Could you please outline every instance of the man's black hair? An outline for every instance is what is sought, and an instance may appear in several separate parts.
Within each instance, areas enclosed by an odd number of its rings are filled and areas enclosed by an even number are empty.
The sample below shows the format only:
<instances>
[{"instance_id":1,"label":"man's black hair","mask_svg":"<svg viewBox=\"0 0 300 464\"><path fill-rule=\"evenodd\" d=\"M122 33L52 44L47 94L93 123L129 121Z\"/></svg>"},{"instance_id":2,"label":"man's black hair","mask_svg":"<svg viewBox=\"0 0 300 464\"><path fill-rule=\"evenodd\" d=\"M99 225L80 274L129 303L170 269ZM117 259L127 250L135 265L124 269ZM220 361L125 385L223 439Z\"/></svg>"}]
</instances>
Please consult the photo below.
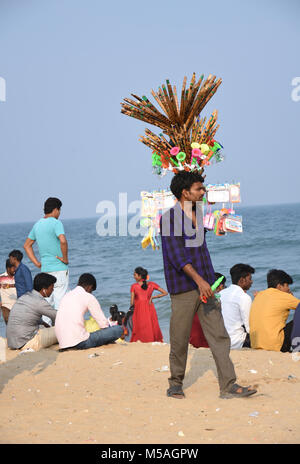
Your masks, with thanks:
<instances>
[{"instance_id":1,"label":"man's black hair","mask_svg":"<svg viewBox=\"0 0 300 464\"><path fill-rule=\"evenodd\" d=\"M190 190L191 187L194 183L199 182L204 183L204 178L197 172L193 172L181 171L173 177L170 185L170 189L175 197L179 200L180 200L182 193L183 190Z\"/></svg>"},{"instance_id":2,"label":"man's black hair","mask_svg":"<svg viewBox=\"0 0 300 464\"><path fill-rule=\"evenodd\" d=\"M284 285L285 283L289 285L293 283L293 281L292 277L282 270L273 269L268 272L267 276L267 280L268 288L276 288L278 284Z\"/></svg>"},{"instance_id":3,"label":"man's black hair","mask_svg":"<svg viewBox=\"0 0 300 464\"><path fill-rule=\"evenodd\" d=\"M80 286L84 287L92 285L92 290L95 291L97 287L96 279L95 278L92 274L88 273L83 273L79 278L78 282L78 286Z\"/></svg>"},{"instance_id":4,"label":"man's black hair","mask_svg":"<svg viewBox=\"0 0 300 464\"><path fill-rule=\"evenodd\" d=\"M240 263L235 265L230 269L230 271L232 283L237 285L240 278L248 277L247 276L247 275L255 273L255 269L249 265L247 264Z\"/></svg>"},{"instance_id":5,"label":"man's black hair","mask_svg":"<svg viewBox=\"0 0 300 464\"><path fill-rule=\"evenodd\" d=\"M6 263L6 269L10 269L15 266L13 264L12 265L9 258L8 260L7 258Z\"/></svg>"},{"instance_id":6,"label":"man's black hair","mask_svg":"<svg viewBox=\"0 0 300 464\"><path fill-rule=\"evenodd\" d=\"M40 273L36 275L33 282L33 286L34 290L38 291L38 292L44 288L45 289L47 289L50 285L55 284L55 283L57 279L52 275L45 273Z\"/></svg>"},{"instance_id":7,"label":"man's black hair","mask_svg":"<svg viewBox=\"0 0 300 464\"><path fill-rule=\"evenodd\" d=\"M9 257L13 257L17 259L20 263L22 261L23 257L23 253L19 250L13 250L9 253Z\"/></svg>"},{"instance_id":8,"label":"man's black hair","mask_svg":"<svg viewBox=\"0 0 300 464\"><path fill-rule=\"evenodd\" d=\"M54 197L51 197L47 199L44 204L44 213L46 214L50 214L55 208L60 209L62 205L62 203L59 199Z\"/></svg>"}]
</instances>

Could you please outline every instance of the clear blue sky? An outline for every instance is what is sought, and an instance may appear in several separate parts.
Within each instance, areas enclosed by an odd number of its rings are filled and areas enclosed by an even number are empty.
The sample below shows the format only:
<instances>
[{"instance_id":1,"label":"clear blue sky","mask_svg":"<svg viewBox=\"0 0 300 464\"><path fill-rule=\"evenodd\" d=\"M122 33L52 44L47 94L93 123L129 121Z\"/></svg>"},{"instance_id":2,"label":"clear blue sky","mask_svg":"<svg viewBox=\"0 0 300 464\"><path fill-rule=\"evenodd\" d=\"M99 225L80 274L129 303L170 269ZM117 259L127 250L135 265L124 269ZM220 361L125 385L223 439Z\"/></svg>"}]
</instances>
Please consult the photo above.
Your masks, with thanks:
<instances>
[{"instance_id":1,"label":"clear blue sky","mask_svg":"<svg viewBox=\"0 0 300 464\"><path fill-rule=\"evenodd\" d=\"M150 89L156 90L167 78L180 87L184 76L214 74L224 81L202 114L209 115L215 108L219 110L220 127L217 137L224 146L225 162L207 169L207 182L241 181L243 205L291 203L300 201L299 178L300 167L299 138L300 103L292 100L292 79L300 74L300 1L268 0L163 1L39 0L0 0L0 76L6 80L6 102L0 102L1 204L0 223L37 220L42 214L43 201L50 196L58 196L63 202L63 218L88 217L96 216L96 204L102 200L117 200L118 192L128 192L128 200L139 199L139 191L168 185L171 175L161 182L151 171L151 151L137 140L147 125L120 114L120 102L131 93L151 96Z\"/></svg>"}]
</instances>

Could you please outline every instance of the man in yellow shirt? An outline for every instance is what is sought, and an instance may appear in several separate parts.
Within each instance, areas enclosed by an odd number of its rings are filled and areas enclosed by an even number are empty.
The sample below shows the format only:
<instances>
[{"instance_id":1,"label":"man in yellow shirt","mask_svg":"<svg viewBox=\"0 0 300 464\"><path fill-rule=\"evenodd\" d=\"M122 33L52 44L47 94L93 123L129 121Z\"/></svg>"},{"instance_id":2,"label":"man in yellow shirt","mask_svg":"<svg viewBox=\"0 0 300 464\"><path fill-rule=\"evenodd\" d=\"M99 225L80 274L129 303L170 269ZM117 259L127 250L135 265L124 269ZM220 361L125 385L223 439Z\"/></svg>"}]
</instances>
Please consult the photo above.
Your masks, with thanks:
<instances>
[{"instance_id":1,"label":"man in yellow shirt","mask_svg":"<svg viewBox=\"0 0 300 464\"><path fill-rule=\"evenodd\" d=\"M286 324L290 309L296 309L300 301L292 295L289 285L293 283L293 280L285 271L273 269L268 272L267 277L268 289L258 292L252 304L250 312L250 330L251 348L286 352L290 351L291 343L291 336L293 325L293 320Z\"/></svg>"}]
</instances>

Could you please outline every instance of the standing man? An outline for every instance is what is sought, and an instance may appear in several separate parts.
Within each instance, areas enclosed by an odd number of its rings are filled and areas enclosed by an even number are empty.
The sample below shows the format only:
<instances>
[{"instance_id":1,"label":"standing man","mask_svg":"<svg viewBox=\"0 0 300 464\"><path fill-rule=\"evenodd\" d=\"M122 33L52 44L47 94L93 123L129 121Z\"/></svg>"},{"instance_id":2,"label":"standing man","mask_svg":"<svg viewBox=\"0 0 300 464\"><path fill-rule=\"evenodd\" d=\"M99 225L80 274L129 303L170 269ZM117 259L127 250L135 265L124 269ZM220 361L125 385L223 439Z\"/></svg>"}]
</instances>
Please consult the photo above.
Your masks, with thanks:
<instances>
[{"instance_id":1,"label":"standing man","mask_svg":"<svg viewBox=\"0 0 300 464\"><path fill-rule=\"evenodd\" d=\"M29 258L42 272L50 274L56 278L56 282L54 286L54 290L48 301L57 311L60 302L68 289L69 280L68 261L68 245L64 230L63 224L59 219L62 203L58 198L48 198L44 204L44 217L35 223L24 244L24 248ZM33 252L33 245L36 240L37 243L41 261L40 263Z\"/></svg>"},{"instance_id":2,"label":"standing man","mask_svg":"<svg viewBox=\"0 0 300 464\"><path fill-rule=\"evenodd\" d=\"M226 329L231 339L231 349L240 349L244 347L250 348L250 335L249 320L252 301L251 297L246 292L252 287L252 274L255 273L255 269L247 264L240 263L233 266L230 270L232 285L220 292L222 313Z\"/></svg>"},{"instance_id":3,"label":"standing man","mask_svg":"<svg viewBox=\"0 0 300 464\"><path fill-rule=\"evenodd\" d=\"M170 323L170 368L171 374L167 396L180 399L185 397L182 387L186 366L189 339L194 316L197 312L205 336L213 355L216 364L221 398L245 397L253 394L257 391L246 387L242 387L235 383L236 379L235 371L229 355L230 349L230 339L224 325L220 304L216 299L211 289L215 279L214 271L204 237L201 206L197 203L202 200L205 193L204 178L198 173L182 171L173 177L170 188L172 192L178 200L177 204L162 216L161 221L162 248L166 283L171 299L172 313Z\"/></svg>"}]
</instances>

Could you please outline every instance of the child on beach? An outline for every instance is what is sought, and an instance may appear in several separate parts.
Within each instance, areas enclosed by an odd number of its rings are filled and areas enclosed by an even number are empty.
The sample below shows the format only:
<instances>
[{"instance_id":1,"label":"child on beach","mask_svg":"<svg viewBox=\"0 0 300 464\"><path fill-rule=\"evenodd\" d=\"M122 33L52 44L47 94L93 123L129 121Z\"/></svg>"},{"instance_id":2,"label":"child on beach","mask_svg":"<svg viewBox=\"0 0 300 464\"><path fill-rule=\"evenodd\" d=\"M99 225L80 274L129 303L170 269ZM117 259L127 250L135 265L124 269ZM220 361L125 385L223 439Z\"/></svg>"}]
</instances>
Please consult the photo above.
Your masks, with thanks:
<instances>
[{"instance_id":1,"label":"child on beach","mask_svg":"<svg viewBox=\"0 0 300 464\"><path fill-rule=\"evenodd\" d=\"M111 326L112 325L120 325L122 326L124 318L125 318L125 312L121 311L118 310L118 306L115 304L113 304L110 308L110 317L108 320Z\"/></svg>"},{"instance_id":2,"label":"child on beach","mask_svg":"<svg viewBox=\"0 0 300 464\"><path fill-rule=\"evenodd\" d=\"M15 267L15 274L14 276L17 295L17 298L19 298L27 292L32 291L33 287L32 275L30 269L26 265L22 263L23 255L22 251L16 250L12 250L9 254L10 263Z\"/></svg>"},{"instance_id":3,"label":"child on beach","mask_svg":"<svg viewBox=\"0 0 300 464\"><path fill-rule=\"evenodd\" d=\"M131 286L131 306L134 305L132 320L133 327L130 342L140 341L145 343L150 342L163 342L163 337L159 325L155 308L152 299L159 298L166 296L167 292L154 282L147 282L148 273L147 270L141 267L137 267L135 270L133 275L136 283ZM152 296L153 291L157 290L161 294Z\"/></svg>"},{"instance_id":4,"label":"child on beach","mask_svg":"<svg viewBox=\"0 0 300 464\"><path fill-rule=\"evenodd\" d=\"M2 310L2 313L5 324L7 324L10 311L17 299L16 289L14 277L15 271L15 267L10 263L10 259L6 259L6 272L0 275L0 293L1 301L0 305Z\"/></svg>"}]
</instances>

